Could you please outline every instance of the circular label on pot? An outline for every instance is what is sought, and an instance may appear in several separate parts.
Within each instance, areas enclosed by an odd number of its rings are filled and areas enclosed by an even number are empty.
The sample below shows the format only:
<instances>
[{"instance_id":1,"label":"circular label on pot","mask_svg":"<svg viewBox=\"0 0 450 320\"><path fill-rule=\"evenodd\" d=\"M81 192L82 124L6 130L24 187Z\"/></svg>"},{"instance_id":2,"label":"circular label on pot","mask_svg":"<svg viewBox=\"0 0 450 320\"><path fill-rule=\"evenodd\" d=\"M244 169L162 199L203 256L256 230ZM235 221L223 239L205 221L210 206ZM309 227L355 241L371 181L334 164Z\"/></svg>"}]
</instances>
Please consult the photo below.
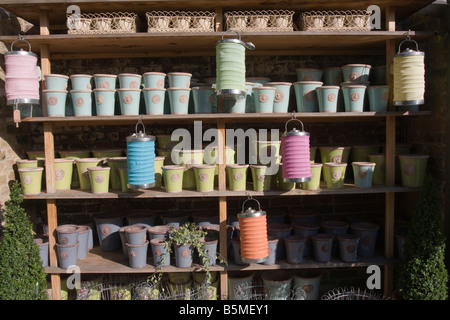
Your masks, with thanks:
<instances>
[{"instance_id":1,"label":"circular label on pot","mask_svg":"<svg viewBox=\"0 0 450 320\"><path fill-rule=\"evenodd\" d=\"M257 180L260 181L264 181L265 179L265 174L261 174L261 173L257 175Z\"/></svg>"},{"instance_id":2,"label":"circular label on pot","mask_svg":"<svg viewBox=\"0 0 450 320\"><path fill-rule=\"evenodd\" d=\"M302 286L302 288L306 294L310 294L313 290L314 288L312 284L306 284Z\"/></svg>"},{"instance_id":3,"label":"circular label on pot","mask_svg":"<svg viewBox=\"0 0 450 320\"><path fill-rule=\"evenodd\" d=\"M162 251L159 249L154 249L154 251L153 252L156 257L160 257L162 255Z\"/></svg>"},{"instance_id":4,"label":"circular label on pot","mask_svg":"<svg viewBox=\"0 0 450 320\"><path fill-rule=\"evenodd\" d=\"M367 176L367 170L361 170L358 172L358 176L362 179L365 179Z\"/></svg>"},{"instance_id":5,"label":"circular label on pot","mask_svg":"<svg viewBox=\"0 0 450 320\"><path fill-rule=\"evenodd\" d=\"M104 100L103 96L99 95L98 94L96 101L98 105L102 104Z\"/></svg>"},{"instance_id":6,"label":"circular label on pot","mask_svg":"<svg viewBox=\"0 0 450 320\"><path fill-rule=\"evenodd\" d=\"M242 180L243 176L243 173L242 172L239 172L235 173L233 177L234 177L234 180L238 181Z\"/></svg>"},{"instance_id":7,"label":"circular label on pot","mask_svg":"<svg viewBox=\"0 0 450 320\"><path fill-rule=\"evenodd\" d=\"M347 252L350 253L354 253L356 250L356 246L354 245L348 245L346 249Z\"/></svg>"},{"instance_id":8,"label":"circular label on pot","mask_svg":"<svg viewBox=\"0 0 450 320\"><path fill-rule=\"evenodd\" d=\"M125 95L123 98L123 102L126 104L131 104L133 101L133 99L131 95Z\"/></svg>"},{"instance_id":9,"label":"circular label on pot","mask_svg":"<svg viewBox=\"0 0 450 320\"><path fill-rule=\"evenodd\" d=\"M57 97L53 96L50 96L48 99L48 104L52 106L56 105L58 102L58 101Z\"/></svg>"},{"instance_id":10,"label":"circular label on pot","mask_svg":"<svg viewBox=\"0 0 450 320\"><path fill-rule=\"evenodd\" d=\"M411 176L415 175L416 171L416 166L412 164L406 164L404 167L404 172L407 176Z\"/></svg>"},{"instance_id":11,"label":"circular label on pot","mask_svg":"<svg viewBox=\"0 0 450 320\"><path fill-rule=\"evenodd\" d=\"M100 88L109 89L110 87L110 86L109 82L105 81L102 81L100 84Z\"/></svg>"},{"instance_id":12,"label":"circular label on pot","mask_svg":"<svg viewBox=\"0 0 450 320\"><path fill-rule=\"evenodd\" d=\"M343 162L342 161L342 155L335 155L334 157L333 155L332 162L337 163Z\"/></svg>"},{"instance_id":13,"label":"circular label on pot","mask_svg":"<svg viewBox=\"0 0 450 320\"><path fill-rule=\"evenodd\" d=\"M267 102L269 99L268 95L264 93L261 93L259 96L259 101L262 103Z\"/></svg>"},{"instance_id":14,"label":"circular label on pot","mask_svg":"<svg viewBox=\"0 0 450 320\"><path fill-rule=\"evenodd\" d=\"M66 237L60 237L59 239L59 243L62 244L67 244L68 242L68 238Z\"/></svg>"},{"instance_id":15,"label":"circular label on pot","mask_svg":"<svg viewBox=\"0 0 450 320\"><path fill-rule=\"evenodd\" d=\"M162 79L158 79L156 83L158 89L159 88L164 88L164 80Z\"/></svg>"},{"instance_id":16,"label":"circular label on pot","mask_svg":"<svg viewBox=\"0 0 450 320\"><path fill-rule=\"evenodd\" d=\"M374 240L370 237L364 237L362 240L362 244L363 242L364 246L368 246L367 247L371 245L373 241Z\"/></svg>"},{"instance_id":17,"label":"circular label on pot","mask_svg":"<svg viewBox=\"0 0 450 320\"><path fill-rule=\"evenodd\" d=\"M81 98L77 98L75 101L76 106L80 107L84 105L84 99L80 97Z\"/></svg>"},{"instance_id":18,"label":"circular label on pot","mask_svg":"<svg viewBox=\"0 0 450 320\"><path fill-rule=\"evenodd\" d=\"M182 257L187 258L191 255L191 253L189 249L186 249L181 252Z\"/></svg>"},{"instance_id":19,"label":"circular label on pot","mask_svg":"<svg viewBox=\"0 0 450 320\"><path fill-rule=\"evenodd\" d=\"M105 225L101 227L101 232L104 236L108 236L111 232L111 227L106 225Z\"/></svg>"},{"instance_id":20,"label":"circular label on pot","mask_svg":"<svg viewBox=\"0 0 450 320\"><path fill-rule=\"evenodd\" d=\"M180 175L179 173L175 173L171 175L171 180L174 182L176 182L180 180Z\"/></svg>"},{"instance_id":21,"label":"circular label on pot","mask_svg":"<svg viewBox=\"0 0 450 320\"><path fill-rule=\"evenodd\" d=\"M23 178L23 183L26 184L31 184L32 180L32 177L28 175L25 175Z\"/></svg>"},{"instance_id":22,"label":"circular label on pot","mask_svg":"<svg viewBox=\"0 0 450 320\"><path fill-rule=\"evenodd\" d=\"M59 168L55 170L55 179L57 180L61 180L63 179L65 175L65 171L63 169Z\"/></svg>"},{"instance_id":23,"label":"circular label on pot","mask_svg":"<svg viewBox=\"0 0 450 320\"><path fill-rule=\"evenodd\" d=\"M161 100L161 99L160 95L156 94L152 97L152 102L156 104L158 104Z\"/></svg>"},{"instance_id":24,"label":"circular label on pot","mask_svg":"<svg viewBox=\"0 0 450 320\"><path fill-rule=\"evenodd\" d=\"M66 251L62 251L60 254L60 258L64 260L68 258L69 256L68 252Z\"/></svg>"},{"instance_id":25,"label":"circular label on pot","mask_svg":"<svg viewBox=\"0 0 450 320\"><path fill-rule=\"evenodd\" d=\"M335 93L332 93L328 94L327 98L329 102L334 102L336 99L336 95Z\"/></svg>"},{"instance_id":26,"label":"circular label on pot","mask_svg":"<svg viewBox=\"0 0 450 320\"><path fill-rule=\"evenodd\" d=\"M283 101L284 97L284 93L280 90L276 90L275 93L274 102L277 102L278 103Z\"/></svg>"},{"instance_id":27,"label":"circular label on pot","mask_svg":"<svg viewBox=\"0 0 450 320\"><path fill-rule=\"evenodd\" d=\"M312 75L306 74L302 77L302 81L313 81L313 79Z\"/></svg>"},{"instance_id":28,"label":"circular label on pot","mask_svg":"<svg viewBox=\"0 0 450 320\"><path fill-rule=\"evenodd\" d=\"M200 181L207 181L209 177L208 173L204 172L202 173L200 173L199 176Z\"/></svg>"},{"instance_id":29,"label":"circular label on pot","mask_svg":"<svg viewBox=\"0 0 450 320\"><path fill-rule=\"evenodd\" d=\"M137 253L135 250L129 250L129 257L132 258L136 258L138 254Z\"/></svg>"},{"instance_id":30,"label":"circular label on pot","mask_svg":"<svg viewBox=\"0 0 450 320\"><path fill-rule=\"evenodd\" d=\"M213 105L214 101L214 94L211 94L209 98L209 101L210 105Z\"/></svg>"},{"instance_id":31,"label":"circular label on pot","mask_svg":"<svg viewBox=\"0 0 450 320\"><path fill-rule=\"evenodd\" d=\"M342 172L338 170L337 171L333 171L332 174L332 178L335 179L340 179L342 176Z\"/></svg>"},{"instance_id":32,"label":"circular label on pot","mask_svg":"<svg viewBox=\"0 0 450 320\"><path fill-rule=\"evenodd\" d=\"M88 179L89 179L89 173L87 169L83 169L82 174L83 178Z\"/></svg>"},{"instance_id":33,"label":"circular label on pot","mask_svg":"<svg viewBox=\"0 0 450 320\"><path fill-rule=\"evenodd\" d=\"M180 94L179 101L182 103L186 103L188 100L188 96L186 94L182 94L181 96Z\"/></svg>"},{"instance_id":34,"label":"circular label on pot","mask_svg":"<svg viewBox=\"0 0 450 320\"><path fill-rule=\"evenodd\" d=\"M357 80L360 76L361 75L357 72L352 72L349 76L349 81L353 81Z\"/></svg>"},{"instance_id":35,"label":"circular label on pot","mask_svg":"<svg viewBox=\"0 0 450 320\"><path fill-rule=\"evenodd\" d=\"M351 95L351 100L354 101L358 101L360 98L360 94L357 92L353 92Z\"/></svg>"},{"instance_id":36,"label":"circular label on pot","mask_svg":"<svg viewBox=\"0 0 450 320\"><path fill-rule=\"evenodd\" d=\"M95 176L95 181L98 183L102 183L104 180L104 176L100 174Z\"/></svg>"},{"instance_id":37,"label":"circular label on pot","mask_svg":"<svg viewBox=\"0 0 450 320\"><path fill-rule=\"evenodd\" d=\"M322 253L323 252L328 252L329 250L330 249L328 244L325 244L321 246Z\"/></svg>"},{"instance_id":38,"label":"circular label on pot","mask_svg":"<svg viewBox=\"0 0 450 320\"><path fill-rule=\"evenodd\" d=\"M139 87L139 83L137 81L134 81L130 82L130 88L131 88L135 89Z\"/></svg>"}]
</instances>

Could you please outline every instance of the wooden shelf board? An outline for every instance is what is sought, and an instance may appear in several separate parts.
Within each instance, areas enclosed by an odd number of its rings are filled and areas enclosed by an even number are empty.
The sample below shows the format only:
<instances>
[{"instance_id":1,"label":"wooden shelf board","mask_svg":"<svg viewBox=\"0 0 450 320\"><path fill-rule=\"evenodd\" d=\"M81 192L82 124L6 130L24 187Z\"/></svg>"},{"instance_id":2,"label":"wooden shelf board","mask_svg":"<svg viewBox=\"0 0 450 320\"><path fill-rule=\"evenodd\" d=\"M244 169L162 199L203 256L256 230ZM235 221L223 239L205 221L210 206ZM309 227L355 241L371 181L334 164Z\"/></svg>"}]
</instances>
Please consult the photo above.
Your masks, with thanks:
<instances>
[{"instance_id":1,"label":"wooden shelf board","mask_svg":"<svg viewBox=\"0 0 450 320\"><path fill-rule=\"evenodd\" d=\"M320 112L302 113L298 112L292 113L248 113L244 114L226 113L198 114L174 115L170 114L160 115L146 115L124 116L120 115L112 116L78 116L56 117L28 117L21 120L21 122L48 122L60 126L109 125L126 125L135 124L140 118L145 123L155 123L159 124L170 123L191 123L194 121L201 121L207 123L214 123L219 120L223 120L227 123L238 123L255 121L262 122L285 122L294 116L304 122L348 121L361 121L384 120L388 116L400 117L407 116L421 116L430 115L431 111L404 111L382 112L369 112L347 112L325 113Z\"/></svg>"},{"instance_id":2,"label":"wooden shelf board","mask_svg":"<svg viewBox=\"0 0 450 320\"><path fill-rule=\"evenodd\" d=\"M119 34L77 35L70 34L34 35L23 36L32 46L32 52L39 53L42 45L47 45L52 59L93 59L100 58L186 56L215 56L215 45L227 32L175 32L153 33L139 32L141 33ZM368 54L385 55L385 40L405 40L405 31L338 32L325 32L293 31L291 32L241 32L241 39L246 42L252 42L255 46L255 50L246 50L246 55L302 55L306 54L329 55L343 54L347 55ZM431 37L432 33L411 31L410 36L416 40L425 37ZM10 45L18 36L4 36L1 40Z\"/></svg>"},{"instance_id":3,"label":"wooden shelf board","mask_svg":"<svg viewBox=\"0 0 450 320\"><path fill-rule=\"evenodd\" d=\"M145 190L139 190L136 192L112 192L101 194L95 194L90 192L77 190L60 190L54 193L50 193L42 192L37 195L28 195L23 198L27 199L34 199L38 200L51 199L61 200L70 199L127 199L134 198L138 199L149 198L182 198L227 197L244 197L251 196L255 197L280 196L297 196L320 195L336 195L389 193L404 192L416 192L421 188L414 188L398 186L391 186L393 187L375 185L370 188L358 188L349 183L345 183L343 188L334 189L326 187L323 181L319 190L311 190L295 189L288 191L273 190L265 191L252 191L252 183L248 183L247 190L241 191L234 191L230 190L220 191L216 190L211 192L200 192L193 190L183 190L182 192L174 193L167 192L163 189Z\"/></svg>"},{"instance_id":4,"label":"wooden shelf board","mask_svg":"<svg viewBox=\"0 0 450 320\"><path fill-rule=\"evenodd\" d=\"M223 8L224 12L231 10L251 10L276 9L295 10L296 12L316 10L342 10L355 9L364 10L370 5L378 5L383 11L387 6L392 6L396 7L396 15L401 18L413 13L433 2L430 0L416 0L412 2L408 0L346 0L342 1L338 0L311 0L297 1L293 0L277 1L253 0L242 1L240 0L218 0L214 1L204 0L197 0L194 2L187 0L160 0L156 1L138 0L125 1L115 0L104 1L92 0L75 0L68 2L65 0L2 0L2 7L32 23L38 24L39 20L39 10L45 10L49 12L50 20L52 24L61 24L65 23L65 17L68 4L78 5L83 13L128 11L136 13L143 16L147 11L156 10L205 10L214 11L215 8Z\"/></svg>"},{"instance_id":5,"label":"wooden shelf board","mask_svg":"<svg viewBox=\"0 0 450 320\"><path fill-rule=\"evenodd\" d=\"M380 266L392 264L393 260L387 259L379 255L368 258L364 258L358 257L356 262L348 263L340 260L334 256L329 262L318 262L309 257L305 257L303 262L298 264L290 264L283 260L271 265L253 263L244 265L237 265L230 261L227 265L223 264L211 266L210 271L254 271L275 270L279 269L284 270L307 269L326 268L340 268L363 267L371 265L376 265ZM86 274L94 274L113 273L117 274L124 273L154 273L156 270L150 253L147 259L147 264L142 268L136 269L129 266L128 260L124 257L121 249L116 251L108 252L103 250L97 246L88 251L86 258L77 260L77 265L80 269L80 272ZM204 271L201 265L194 263L192 267L188 268L182 268L176 267L172 258L171 265L161 268L161 272L187 272ZM49 266L44 268L47 274L65 274L67 270L62 268Z\"/></svg>"}]
</instances>

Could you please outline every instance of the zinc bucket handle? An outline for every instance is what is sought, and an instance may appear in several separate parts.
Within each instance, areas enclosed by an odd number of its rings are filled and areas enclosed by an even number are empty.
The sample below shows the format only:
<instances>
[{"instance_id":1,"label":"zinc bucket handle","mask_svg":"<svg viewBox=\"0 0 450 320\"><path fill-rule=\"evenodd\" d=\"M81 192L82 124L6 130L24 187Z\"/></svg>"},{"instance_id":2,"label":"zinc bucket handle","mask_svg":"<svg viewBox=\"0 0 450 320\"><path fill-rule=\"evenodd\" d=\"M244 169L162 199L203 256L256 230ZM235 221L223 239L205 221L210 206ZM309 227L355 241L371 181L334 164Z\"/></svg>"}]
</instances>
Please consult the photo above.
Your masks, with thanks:
<instances>
[{"instance_id":1,"label":"zinc bucket handle","mask_svg":"<svg viewBox=\"0 0 450 320\"><path fill-rule=\"evenodd\" d=\"M11 43L11 51L14 51L14 43L16 43L18 41L23 41L27 43L28 45L29 51L31 54L31 44L21 36L19 36L19 38L15 40Z\"/></svg>"},{"instance_id":2,"label":"zinc bucket handle","mask_svg":"<svg viewBox=\"0 0 450 320\"><path fill-rule=\"evenodd\" d=\"M255 49L255 45L251 42L244 42L241 40L241 36L239 32L236 30L229 30L223 34L222 35L222 40L224 40L224 36L229 32L235 32L238 36L238 42L244 46L246 48L250 50L254 50Z\"/></svg>"},{"instance_id":3,"label":"zinc bucket handle","mask_svg":"<svg viewBox=\"0 0 450 320\"><path fill-rule=\"evenodd\" d=\"M407 42L411 42L415 43L416 47L416 51L419 51L418 47L418 43L414 40L413 40L408 37L408 38L402 41L399 45L398 49L398 53L402 52L401 51L401 47L403 43Z\"/></svg>"},{"instance_id":4,"label":"zinc bucket handle","mask_svg":"<svg viewBox=\"0 0 450 320\"><path fill-rule=\"evenodd\" d=\"M258 202L257 200L252 198L253 197L251 197L247 199L243 202L242 207L242 212L244 212L244 206L247 201L252 200L256 201L258 204L258 211L261 211L259 200Z\"/></svg>"},{"instance_id":5,"label":"zinc bucket handle","mask_svg":"<svg viewBox=\"0 0 450 320\"><path fill-rule=\"evenodd\" d=\"M141 118L140 118L137 123L135 127L135 133L138 134L138 126L141 125L143 129L143 134L147 133L146 132L145 125L143 123Z\"/></svg>"}]
</instances>

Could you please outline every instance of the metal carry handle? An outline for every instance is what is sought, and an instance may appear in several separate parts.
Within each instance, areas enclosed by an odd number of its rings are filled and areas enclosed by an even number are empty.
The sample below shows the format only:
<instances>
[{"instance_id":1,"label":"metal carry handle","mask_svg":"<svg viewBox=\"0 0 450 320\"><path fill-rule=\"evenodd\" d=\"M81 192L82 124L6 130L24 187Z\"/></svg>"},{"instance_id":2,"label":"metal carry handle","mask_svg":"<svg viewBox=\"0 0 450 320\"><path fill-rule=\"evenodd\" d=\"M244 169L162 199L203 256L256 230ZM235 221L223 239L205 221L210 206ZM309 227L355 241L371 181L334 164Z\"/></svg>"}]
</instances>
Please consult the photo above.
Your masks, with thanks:
<instances>
[{"instance_id":1,"label":"metal carry handle","mask_svg":"<svg viewBox=\"0 0 450 320\"><path fill-rule=\"evenodd\" d=\"M27 43L29 48L29 52L31 53L31 46L29 42L22 37L24 36L19 35L18 39L14 40L11 44L11 51L14 51L14 43L18 41L23 41Z\"/></svg>"},{"instance_id":2,"label":"metal carry handle","mask_svg":"<svg viewBox=\"0 0 450 320\"><path fill-rule=\"evenodd\" d=\"M242 205L242 212L244 212L244 206L247 201L252 200L256 201L258 204L258 211L261 211L260 205L259 200L258 202L255 198L254 200L251 196L245 200Z\"/></svg>"},{"instance_id":3,"label":"metal carry handle","mask_svg":"<svg viewBox=\"0 0 450 320\"><path fill-rule=\"evenodd\" d=\"M143 129L143 133L145 134L146 133L145 128L145 126L142 121L142 117L140 117L135 127L135 133L138 134L138 128L139 124L142 125Z\"/></svg>"},{"instance_id":4,"label":"metal carry handle","mask_svg":"<svg viewBox=\"0 0 450 320\"><path fill-rule=\"evenodd\" d=\"M230 29L232 30L227 30L230 32L235 32L238 36L238 41L245 47L250 50L254 50L255 49L255 45L251 42L243 42L241 39L240 33L236 30ZM225 33L223 34L222 35L222 40L223 40L226 33Z\"/></svg>"},{"instance_id":5,"label":"metal carry handle","mask_svg":"<svg viewBox=\"0 0 450 320\"><path fill-rule=\"evenodd\" d=\"M405 39L407 40L403 40L399 45L398 49L398 53L402 52L400 51L401 49L402 44L406 42L411 42L415 43L416 47L416 51L420 51L418 49L418 44L415 40L409 39Z\"/></svg>"},{"instance_id":6,"label":"metal carry handle","mask_svg":"<svg viewBox=\"0 0 450 320\"><path fill-rule=\"evenodd\" d=\"M293 119L288 120L285 125L285 132L287 132L287 126L290 121L296 121L300 122L302 129L301 131L304 132L304 126L302 122L298 119L293 118Z\"/></svg>"}]
</instances>

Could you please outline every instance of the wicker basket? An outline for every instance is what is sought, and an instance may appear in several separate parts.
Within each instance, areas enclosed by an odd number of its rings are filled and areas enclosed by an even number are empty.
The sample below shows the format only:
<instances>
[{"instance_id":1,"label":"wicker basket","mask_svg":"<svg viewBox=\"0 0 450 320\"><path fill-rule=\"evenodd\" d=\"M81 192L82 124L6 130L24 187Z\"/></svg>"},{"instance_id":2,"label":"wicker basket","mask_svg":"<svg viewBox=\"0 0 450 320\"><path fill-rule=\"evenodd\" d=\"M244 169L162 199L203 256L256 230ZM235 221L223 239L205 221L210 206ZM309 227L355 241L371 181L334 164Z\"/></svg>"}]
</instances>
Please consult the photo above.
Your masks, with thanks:
<instances>
[{"instance_id":1,"label":"wicker basket","mask_svg":"<svg viewBox=\"0 0 450 320\"><path fill-rule=\"evenodd\" d=\"M300 15L297 22L301 30L306 31L371 31L370 18L371 13L364 10L350 10L348 11L315 11L305 12Z\"/></svg>"},{"instance_id":2,"label":"wicker basket","mask_svg":"<svg viewBox=\"0 0 450 320\"><path fill-rule=\"evenodd\" d=\"M234 11L226 12L224 15L226 19L226 30L245 31L293 31L294 29L293 19L294 11L282 10L266 10L262 11Z\"/></svg>"},{"instance_id":3,"label":"wicker basket","mask_svg":"<svg viewBox=\"0 0 450 320\"><path fill-rule=\"evenodd\" d=\"M137 32L138 18L137 14L133 13L116 12L112 13L104 13L82 14L78 16L71 15L67 17L68 34L91 34L114 33L133 33Z\"/></svg>"},{"instance_id":4,"label":"wicker basket","mask_svg":"<svg viewBox=\"0 0 450 320\"><path fill-rule=\"evenodd\" d=\"M202 11L195 12L175 11L154 11L146 13L148 28L148 32L200 32L214 32L215 29L214 20L216 14L214 12Z\"/></svg>"}]
</instances>

